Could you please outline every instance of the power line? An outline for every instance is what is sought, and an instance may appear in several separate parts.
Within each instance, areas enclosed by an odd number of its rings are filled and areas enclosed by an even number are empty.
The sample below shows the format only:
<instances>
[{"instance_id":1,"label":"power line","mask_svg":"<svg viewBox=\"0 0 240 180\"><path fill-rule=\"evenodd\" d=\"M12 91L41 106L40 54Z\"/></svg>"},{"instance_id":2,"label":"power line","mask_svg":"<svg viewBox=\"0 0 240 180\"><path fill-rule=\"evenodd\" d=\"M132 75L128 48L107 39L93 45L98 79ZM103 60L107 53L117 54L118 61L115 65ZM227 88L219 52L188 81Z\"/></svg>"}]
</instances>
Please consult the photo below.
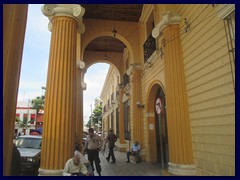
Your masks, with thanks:
<instances>
[{"instance_id":1,"label":"power line","mask_svg":"<svg viewBox=\"0 0 240 180\"><path fill-rule=\"evenodd\" d=\"M223 7L215 12L216 13L213 13L200 21L200 22L193 26L191 26L195 21L198 16L199 18L200 14L201 14L206 10L209 5L207 5L194 19L189 25L189 29L187 30L191 30L195 28L201 24L202 23L209 19L218 13L223 9L226 7ZM184 26L180 27L180 34L176 36L175 36L171 39L167 41L164 40L161 47L159 49L155 49L158 51L160 50L161 52L164 46L165 48L166 44L167 44L173 41L177 38L181 36L182 35L187 33L186 30L186 23ZM156 53L152 59L156 58L155 57L158 53ZM185 19L186 21L186 18Z\"/></svg>"}]
</instances>

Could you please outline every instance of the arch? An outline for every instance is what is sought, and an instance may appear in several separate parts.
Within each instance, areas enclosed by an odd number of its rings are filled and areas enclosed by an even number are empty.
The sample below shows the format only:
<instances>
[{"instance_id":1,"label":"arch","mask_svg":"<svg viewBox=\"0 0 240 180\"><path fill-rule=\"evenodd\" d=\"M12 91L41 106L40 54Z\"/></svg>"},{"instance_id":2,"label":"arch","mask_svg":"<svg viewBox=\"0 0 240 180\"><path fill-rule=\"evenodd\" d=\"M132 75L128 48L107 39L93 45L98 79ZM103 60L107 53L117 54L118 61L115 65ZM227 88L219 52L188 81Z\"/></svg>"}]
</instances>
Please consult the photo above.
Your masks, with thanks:
<instances>
[{"instance_id":1,"label":"arch","mask_svg":"<svg viewBox=\"0 0 240 180\"><path fill-rule=\"evenodd\" d=\"M104 63L109 64L109 65L114 67L114 68L117 72L120 78L121 81L120 70L115 66L116 65L108 61L104 60L97 60L92 62L91 61L91 65L90 63L85 69L85 72L83 74L83 81L85 77L85 75L86 73L89 68L94 65L98 63Z\"/></svg>"},{"instance_id":2,"label":"arch","mask_svg":"<svg viewBox=\"0 0 240 180\"><path fill-rule=\"evenodd\" d=\"M80 58L84 59L85 50L88 44L95 39L103 36L108 36L112 37L112 32L110 31L107 31L103 32L99 32L95 34L88 39L86 41L83 45L82 43L82 50L80 50L84 53L82 53L82 57ZM125 44L128 49L129 53L129 59L132 64L133 59L134 61L133 49L131 45L127 39L121 35L119 34L116 35L118 36L114 37L119 40L124 44Z\"/></svg>"},{"instance_id":3,"label":"arch","mask_svg":"<svg viewBox=\"0 0 240 180\"><path fill-rule=\"evenodd\" d=\"M148 128L147 133L149 141L149 161L152 162L161 162L162 167L164 167L168 161L168 144L166 140L168 139L167 136L167 125L165 107L165 91L163 87L163 84L159 81L156 81L152 82L148 90L147 94L146 105ZM157 97L161 97L161 103L163 108L165 109L161 109L161 114L159 115L156 113L155 108L155 102L157 98Z\"/></svg>"},{"instance_id":4,"label":"arch","mask_svg":"<svg viewBox=\"0 0 240 180\"><path fill-rule=\"evenodd\" d=\"M155 92L156 94L157 90L157 86L161 87L165 95L166 90L165 92L165 89L163 83L159 82L161 81L156 80L152 82L149 87L147 93L146 106L147 104L146 108L147 107L146 111L149 112L154 112L150 110L154 110L154 107L150 106L149 107L149 102L153 102L150 100L153 100L153 98L151 98L151 94Z\"/></svg>"}]
</instances>

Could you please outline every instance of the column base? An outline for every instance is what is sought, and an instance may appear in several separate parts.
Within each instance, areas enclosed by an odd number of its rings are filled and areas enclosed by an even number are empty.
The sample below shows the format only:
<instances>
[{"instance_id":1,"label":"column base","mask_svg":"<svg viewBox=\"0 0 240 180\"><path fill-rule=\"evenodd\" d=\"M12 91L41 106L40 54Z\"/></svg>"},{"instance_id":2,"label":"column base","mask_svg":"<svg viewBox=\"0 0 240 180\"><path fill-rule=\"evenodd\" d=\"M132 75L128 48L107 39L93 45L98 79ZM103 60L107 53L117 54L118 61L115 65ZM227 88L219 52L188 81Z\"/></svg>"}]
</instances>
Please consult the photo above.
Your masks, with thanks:
<instances>
[{"instance_id":1,"label":"column base","mask_svg":"<svg viewBox=\"0 0 240 180\"><path fill-rule=\"evenodd\" d=\"M119 142L117 143L116 144L118 148L118 151L122 152L126 152L127 150L127 144L126 143L124 144Z\"/></svg>"},{"instance_id":2,"label":"column base","mask_svg":"<svg viewBox=\"0 0 240 180\"><path fill-rule=\"evenodd\" d=\"M63 169L57 170L51 170L43 169L39 168L38 172L39 172L38 176L62 176Z\"/></svg>"},{"instance_id":3,"label":"column base","mask_svg":"<svg viewBox=\"0 0 240 180\"><path fill-rule=\"evenodd\" d=\"M176 164L169 162L168 165L169 165L168 170L168 172L175 175L190 176L195 176L196 174L196 169L195 165L190 165Z\"/></svg>"}]
</instances>

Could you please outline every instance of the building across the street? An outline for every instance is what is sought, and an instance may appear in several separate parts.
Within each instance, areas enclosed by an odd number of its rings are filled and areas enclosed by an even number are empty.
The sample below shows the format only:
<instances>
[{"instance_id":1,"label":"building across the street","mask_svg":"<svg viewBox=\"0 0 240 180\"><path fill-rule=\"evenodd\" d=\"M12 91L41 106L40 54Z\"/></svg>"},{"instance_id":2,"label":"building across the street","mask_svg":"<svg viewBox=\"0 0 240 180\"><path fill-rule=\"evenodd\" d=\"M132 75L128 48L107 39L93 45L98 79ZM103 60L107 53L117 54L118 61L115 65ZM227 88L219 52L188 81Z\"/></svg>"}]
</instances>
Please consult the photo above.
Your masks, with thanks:
<instances>
[{"instance_id":1,"label":"building across the street","mask_svg":"<svg viewBox=\"0 0 240 180\"><path fill-rule=\"evenodd\" d=\"M37 114L37 110L33 108L30 102L19 102L17 103L16 112L16 118L17 116L20 120L20 123L15 122L15 132L14 130L15 135L18 135L19 133L23 135L30 134L31 130L32 129L36 130L36 122Z\"/></svg>"}]
</instances>

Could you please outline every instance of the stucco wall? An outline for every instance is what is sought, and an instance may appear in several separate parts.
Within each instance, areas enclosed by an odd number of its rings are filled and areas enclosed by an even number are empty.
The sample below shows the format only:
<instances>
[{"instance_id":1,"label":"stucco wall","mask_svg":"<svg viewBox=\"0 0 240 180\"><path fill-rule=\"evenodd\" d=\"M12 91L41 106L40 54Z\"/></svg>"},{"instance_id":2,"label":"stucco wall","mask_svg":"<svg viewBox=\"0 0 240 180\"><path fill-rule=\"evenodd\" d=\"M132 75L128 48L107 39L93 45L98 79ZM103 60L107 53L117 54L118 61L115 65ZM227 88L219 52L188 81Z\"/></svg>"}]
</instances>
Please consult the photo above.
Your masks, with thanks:
<instances>
[{"instance_id":1,"label":"stucco wall","mask_svg":"<svg viewBox=\"0 0 240 180\"><path fill-rule=\"evenodd\" d=\"M186 18L191 24L189 32L186 33L181 36L182 40L185 73L189 107L192 132L192 136L194 156L197 171L197 175L235 175L235 95L231 75L230 63L228 53L227 44L223 21L216 13L216 9L220 7L213 7L211 4L207 5L201 4L203 5L179 5L177 11L182 18ZM184 27L183 23L179 26Z\"/></svg>"}]
</instances>

